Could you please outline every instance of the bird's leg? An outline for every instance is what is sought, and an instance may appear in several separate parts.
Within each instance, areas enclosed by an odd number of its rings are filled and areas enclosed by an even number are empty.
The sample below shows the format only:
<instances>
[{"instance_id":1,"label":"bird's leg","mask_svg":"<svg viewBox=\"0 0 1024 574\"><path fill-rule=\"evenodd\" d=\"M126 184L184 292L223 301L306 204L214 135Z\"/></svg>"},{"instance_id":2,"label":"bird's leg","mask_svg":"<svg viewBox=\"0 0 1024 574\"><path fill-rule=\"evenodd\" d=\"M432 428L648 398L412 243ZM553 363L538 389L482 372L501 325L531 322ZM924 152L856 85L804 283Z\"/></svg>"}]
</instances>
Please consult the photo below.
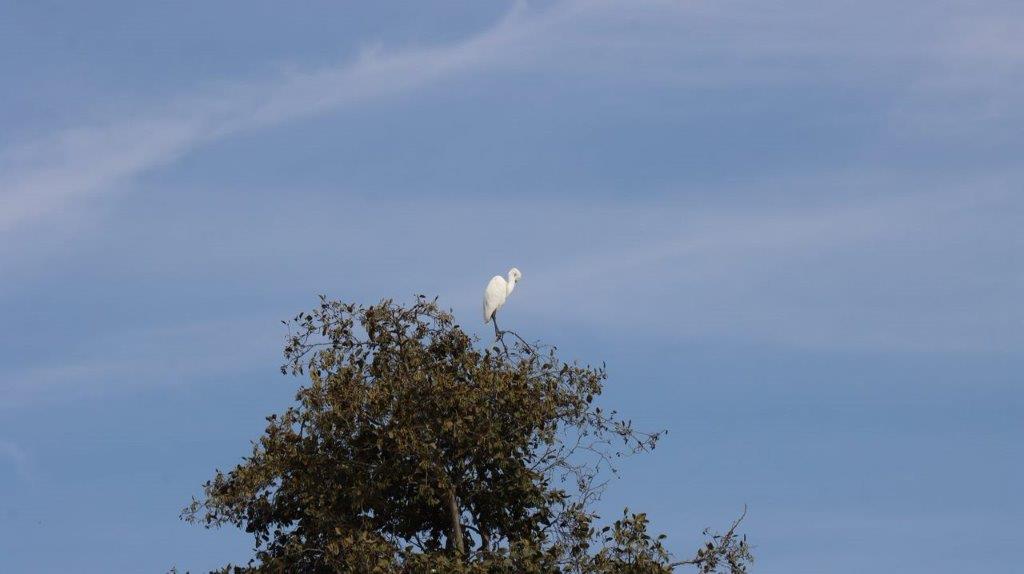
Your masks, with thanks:
<instances>
[{"instance_id":1,"label":"bird's leg","mask_svg":"<svg viewBox=\"0 0 1024 574\"><path fill-rule=\"evenodd\" d=\"M501 332L498 326L497 321L497 312L495 311L492 316L492 320L495 332L496 337L496 341L501 339Z\"/></svg>"},{"instance_id":2,"label":"bird's leg","mask_svg":"<svg viewBox=\"0 0 1024 574\"><path fill-rule=\"evenodd\" d=\"M503 340L502 336L504 332L499 329L496 318L497 312L492 315L492 320L494 325L495 333L496 337L495 342L499 342L507 357L509 353L507 348Z\"/></svg>"}]
</instances>

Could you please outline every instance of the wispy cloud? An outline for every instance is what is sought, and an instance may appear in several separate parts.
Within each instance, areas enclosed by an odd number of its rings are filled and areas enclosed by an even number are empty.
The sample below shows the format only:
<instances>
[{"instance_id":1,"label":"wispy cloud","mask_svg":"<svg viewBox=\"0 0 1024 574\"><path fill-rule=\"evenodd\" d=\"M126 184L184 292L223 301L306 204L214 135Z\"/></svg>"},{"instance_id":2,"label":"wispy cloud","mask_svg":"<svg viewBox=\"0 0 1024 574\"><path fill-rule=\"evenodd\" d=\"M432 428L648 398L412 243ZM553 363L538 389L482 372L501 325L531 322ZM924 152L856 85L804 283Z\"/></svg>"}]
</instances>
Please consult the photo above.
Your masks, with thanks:
<instances>
[{"instance_id":1,"label":"wispy cloud","mask_svg":"<svg viewBox=\"0 0 1024 574\"><path fill-rule=\"evenodd\" d=\"M862 163L846 172L809 173L785 182L758 181L744 188L695 190L684 181L627 201L591 200L583 189L569 202L511 196L506 202L404 198L392 201L291 196L288 202L268 202L261 213L240 198L203 200L218 213L210 219L190 205L160 220L110 222L112 226L147 226L146 232L108 233L120 259L107 262L104 249L96 249L94 265L126 282L155 277L185 281L244 280L266 287L278 280L347 297L354 291L400 296L415 291L439 292L467 318L477 319L478 280L503 269L481 269L480 261L508 261L523 267L527 279L515 302L522 314L542 321L556 316L598 328L637 330L663 337L739 339L816 348L982 351L1011 349L1024 343L1022 308L1017 302L1022 278L1011 266L1021 235L1011 218L1023 204L1004 191L1022 179L1017 171L953 181L938 166L910 167L903 174ZM908 29L882 18L876 35L862 34L849 14L860 13L863 3L782 11L762 3L626 2L563 2L544 10L519 7L484 32L454 44L397 51L369 48L343 64L197 90L95 126L72 129L0 152L0 234L85 204L91 198L131 188L131 180L222 138L444 85L447 79L502 67L599 76L615 89L630 89L617 71L643 70L644 80L699 89L712 85L834 81L863 88L865 74L891 80L880 84L900 92L874 111L888 118L889 135L916 125L933 133L946 120L959 134L976 130L978 114L1000 121L1020 116L1004 95L1021 93L1013 26L993 17L960 20L929 10L930 25ZM276 331L253 329L274 339L236 360L214 352L220 329L251 335L244 329L190 325L140 333L108 332L89 335L116 348L87 344L52 363L5 372L2 404L192 377L205 368L226 373L251 358L276 356ZM359 242L383 219L430 244L432 251L411 251L405 238L382 238L371 253L350 253L330 247ZM497 226L516 231L501 246L485 241ZM287 249L298 235L308 243L305 254ZM169 357L168 348L195 354L189 362ZM786 199L784 208L757 199L760 194ZM353 271L373 268L373 277L350 280ZM221 232L232 216L231 235ZM241 318L242 323L278 317ZM139 244L123 246L125 236Z\"/></svg>"},{"instance_id":2,"label":"wispy cloud","mask_svg":"<svg viewBox=\"0 0 1024 574\"><path fill-rule=\"evenodd\" d=\"M169 119L154 121L141 118L129 122L106 127L69 130L50 139L9 151L0 161L4 169L0 181L0 232L9 230L19 224L30 222L55 211L74 206L75 202L96 193L109 190L113 185L144 171L173 160L203 138L205 131L201 120L179 120Z\"/></svg>"},{"instance_id":3,"label":"wispy cloud","mask_svg":"<svg viewBox=\"0 0 1024 574\"><path fill-rule=\"evenodd\" d=\"M28 454L17 444L8 440L0 439L0 459L6 459L13 469L16 476L23 480L29 480L31 477L31 466Z\"/></svg>"},{"instance_id":4,"label":"wispy cloud","mask_svg":"<svg viewBox=\"0 0 1024 574\"><path fill-rule=\"evenodd\" d=\"M643 245L593 254L534 273L545 278L531 298L530 312L547 316L557 308L558 315L608 329L644 330L677 339L701 340L716 339L743 340L808 348L907 352L1011 352L1024 342L1024 312L1014 293L1024 285L1024 276L1004 265L1015 251L1013 218L1000 215L1019 213L1023 206L1007 191L984 189L976 180L967 187L941 194L905 194L865 200L844 199L830 204L803 208L717 211L690 207L677 208L679 225Z\"/></svg>"},{"instance_id":5,"label":"wispy cloud","mask_svg":"<svg viewBox=\"0 0 1024 574\"><path fill-rule=\"evenodd\" d=\"M0 375L3 392L0 398L0 408L15 408L40 401L67 401L118 391L129 391L176 384L197 378L216 377L262 369L269 375L274 375L280 340L284 335L280 325L271 318L255 319L243 318L232 320L222 318L198 323L161 325L148 329L120 330L94 335L75 348L64 350L57 361L7 370Z\"/></svg>"},{"instance_id":6,"label":"wispy cloud","mask_svg":"<svg viewBox=\"0 0 1024 574\"><path fill-rule=\"evenodd\" d=\"M366 50L346 65L305 72L294 72L260 82L228 85L211 92L181 97L143 114L118 119L107 125L71 129L0 153L0 233L58 210L70 208L91 195L116 189L117 185L158 166L165 165L205 143L234 134L326 112L372 99L404 93L451 75L500 62L503 58L523 55L516 48L567 15L568 6L539 13L528 13L522 8L514 9L493 27L465 41L453 45L389 52L378 49Z\"/></svg>"},{"instance_id":7,"label":"wispy cloud","mask_svg":"<svg viewBox=\"0 0 1024 574\"><path fill-rule=\"evenodd\" d=\"M379 48L367 49L346 63L321 69L295 71L253 82L221 84L217 89L199 89L102 124L74 128L0 152L0 233L59 211L73 210L89 197L113 191L136 176L174 161L211 141L426 88L446 78L505 65L528 67L553 67L563 73L578 74L599 69L634 70L641 61L650 81L692 86L727 83L776 83L801 73L860 82L846 72L848 59L867 60L856 68L882 77L909 76L913 86L933 86L949 79L950 69L974 71L972 90L987 89L986 97L972 99L976 114L1011 113L1006 99L996 96L1005 84L1007 65L1020 57L1011 40L1013 30L998 21L996 9L988 18L958 21L935 11L920 38L906 38L902 24L914 14L893 14L895 20L866 37L843 14L863 12L862 3L824 8L811 3L787 12L745 3L566 1L542 10L519 4L492 27L459 43L394 51ZM921 107L906 101L895 106L912 126L923 126ZM911 90L910 98L935 101L935 91ZM929 117L950 117L941 105ZM907 61L927 63L908 69Z\"/></svg>"},{"instance_id":8,"label":"wispy cloud","mask_svg":"<svg viewBox=\"0 0 1024 574\"><path fill-rule=\"evenodd\" d=\"M488 276L514 264L527 274L508 309L508 326L540 338L551 327L578 325L613 339L751 342L792 348L878 352L1010 353L1024 343L1024 309L1017 303L1024 276L1006 265L1018 247L1011 240L1022 204L997 186L970 180L939 194L895 194L864 199L846 198L811 206L734 208L677 200L595 201L584 207L553 200L493 202L418 200L362 200L318 198L319 212L300 201L273 209L242 209L224 217L181 224L188 214L168 213L144 242L116 255L138 261L130 273L162 283L177 280L162 273L165 266L204 285L220 285L222 306L209 321L181 324L170 317L145 330L98 324L78 344L61 346L41 364L10 368L1 374L0 408L147 388L258 371L274 377L283 330L276 320L309 303L314 292L370 303L384 296L411 297L414 292L438 293L467 329L488 336L479 319L480 291ZM422 249L410 251L406 240L380 241L371 252L343 248L371 234L382 220L423 241ZM240 230L221 245L203 240L224 224ZM502 244L465 239L487 237L494 228L517 230ZM790 188L806 192L822 185L819 179L787 182ZM296 235L304 237L303 252L275 249ZM259 289L235 302L232 285L258 285ZM147 290L145 281L121 288ZM495 215L484 221L477 216L486 209ZM358 215L337 220L342 211Z\"/></svg>"}]
</instances>

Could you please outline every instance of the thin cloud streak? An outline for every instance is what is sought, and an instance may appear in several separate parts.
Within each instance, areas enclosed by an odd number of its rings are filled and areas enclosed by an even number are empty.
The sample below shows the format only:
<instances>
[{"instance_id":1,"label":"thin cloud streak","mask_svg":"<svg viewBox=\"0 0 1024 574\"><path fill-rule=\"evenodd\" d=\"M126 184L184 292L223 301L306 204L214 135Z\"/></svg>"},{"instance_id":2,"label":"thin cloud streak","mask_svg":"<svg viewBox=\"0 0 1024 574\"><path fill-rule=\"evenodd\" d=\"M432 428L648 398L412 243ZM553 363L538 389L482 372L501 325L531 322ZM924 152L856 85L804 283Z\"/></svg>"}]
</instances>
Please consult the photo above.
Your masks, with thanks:
<instances>
[{"instance_id":1,"label":"thin cloud streak","mask_svg":"<svg viewBox=\"0 0 1024 574\"><path fill-rule=\"evenodd\" d=\"M75 206L75 201L110 190L135 176L171 162L203 144L249 130L268 127L370 100L410 91L450 75L478 68L518 53L514 48L567 16L575 7L573 3L539 14L526 14L524 9L516 8L489 30L455 45L389 53L369 49L349 64L308 73L297 73L258 84L236 85L211 93L182 99L150 117L125 118L110 126L70 129L51 138L0 152L0 219L0 232L8 231L56 211Z\"/></svg>"},{"instance_id":2,"label":"thin cloud streak","mask_svg":"<svg viewBox=\"0 0 1024 574\"><path fill-rule=\"evenodd\" d=\"M0 373L3 387L0 408L18 408L44 400L67 401L114 391L128 391L176 384L205 377L219 377L251 371L262 366L270 376L274 374L275 359L284 335L281 325L270 318L254 318L220 319L180 325L163 325L150 329L120 331L98 335L83 343L82 348L70 350L56 360L49 359L46 366L29 366Z\"/></svg>"},{"instance_id":3,"label":"thin cloud streak","mask_svg":"<svg viewBox=\"0 0 1024 574\"><path fill-rule=\"evenodd\" d=\"M7 459L15 474L19 478L24 481L29 481L32 475L30 459L25 450L15 443L4 439L0 439L0 459Z\"/></svg>"},{"instance_id":4,"label":"thin cloud streak","mask_svg":"<svg viewBox=\"0 0 1024 574\"><path fill-rule=\"evenodd\" d=\"M136 176L169 163L212 141L425 88L446 78L505 65L555 67L567 73L586 73L609 67L631 69L638 54L657 81L690 86L778 82L803 68L838 80L845 76L834 71L836 57L880 62L900 53L904 59L880 67L914 78L906 96L911 102L897 103L892 120L913 127L925 123L913 102L935 95L921 92L920 87L944 83L950 69L977 68L978 59L984 59L985 83L972 76L971 86L988 86L975 113L1015 114L1002 97L996 104L984 103L1006 91L1003 70L1018 60L1019 53L977 31L991 29L991 18L954 25L932 13L937 31L916 42L901 37L897 25L879 31L884 48L873 35L871 43L854 34L850 42L834 42L835 27L848 22L830 10L811 9L781 13L770 9L694 2L653 2L635 3L567 1L540 12L519 4L491 28L460 43L392 52L369 48L347 64L306 72L295 72L261 82L229 84L223 88L180 98L142 114L121 118L108 125L71 129L42 140L0 151L0 234L54 213L76 208L84 198L113 191ZM783 23L810 31L806 39L798 41L775 34ZM946 117L948 100L939 97L928 118ZM720 29L724 24L729 33L710 37L705 29ZM687 31L688 42L679 42L680 30ZM636 27L649 31L638 40ZM907 64L921 61L939 64L926 66ZM860 3L847 7L860 13Z\"/></svg>"},{"instance_id":5,"label":"thin cloud streak","mask_svg":"<svg viewBox=\"0 0 1024 574\"><path fill-rule=\"evenodd\" d=\"M180 254L175 272L214 283L227 281L260 286L258 307L224 298L227 316L202 322L134 330L111 327L40 365L26 365L2 374L4 390L0 408L173 384L258 370L273 378L284 332L277 320L313 300L316 289L338 297L411 297L416 290L439 294L467 329L488 336L478 317L481 289L489 275L505 269L480 267L483 260L522 267L526 278L506 312L511 326L532 337L545 328L578 324L610 336L650 337L674 342L727 341L829 351L1007 353L1024 343L1024 310L1013 302L1023 280L999 265L1000 255L1014 250L1001 239L1012 232L1012 213L1022 207L1011 195L994 192L979 195L980 182L968 182L956 193L883 197L802 208L737 210L680 202L597 202L583 209L549 200L486 205L496 216L484 222L477 216L486 206L465 202L367 200L351 208L361 216L334 226L337 207L321 203L319 212L300 204L269 212L245 211L233 214L251 224L224 246L195 238L209 235L202 225L185 234L173 215L152 231L153 242L132 246L141 253L158 255L151 268L130 252L113 255L141 261L133 272L160 282L177 280L159 273L172 250ZM336 250L363 236L386 216L390 224L430 239L415 258L404 241L380 245L376 252L342 254ZM532 230L529 234L513 233L498 254L487 244L464 240L485 235L493 226ZM311 249L300 254L271 248L299 232L299 227L270 225L270 221L296 221ZM261 264L229 267L223 276L215 274L230 261L258 256ZM353 279L351 269L376 268L372 278ZM613 230L599 239L584 241L594 228ZM575 241L573 248L553 253L550 244L565 245ZM444 218L449 225L439 230L429 222ZM308 299L294 300L295 282ZM990 251L991 260L972 257L978 251ZM239 227L218 218L210 224ZM290 217L290 208L309 217ZM818 187L812 179L799 186ZM334 261L327 269L316 262ZM281 273L286 264L296 271Z\"/></svg>"},{"instance_id":6,"label":"thin cloud streak","mask_svg":"<svg viewBox=\"0 0 1024 574\"><path fill-rule=\"evenodd\" d=\"M998 264L998 252L1013 253L1013 246L1000 240L1013 236L1012 222L1000 223L996 213L1020 211L1020 203L1007 193L985 193L971 192L904 196L806 209L743 214L690 211L677 231L645 245L608 253L600 253L531 273L545 279L537 286L528 312L545 317L554 312L592 326L621 330L647 329L682 340L716 339L741 340L813 349L918 352L1011 352L1024 342L1024 309L1015 304L1014 291L1023 280ZM979 260L971 255L978 250L991 252L993 260Z\"/></svg>"},{"instance_id":7,"label":"thin cloud streak","mask_svg":"<svg viewBox=\"0 0 1024 574\"><path fill-rule=\"evenodd\" d=\"M423 288L395 263L408 264L431 292L449 293L446 299L476 319L479 290L470 260L509 260L525 269L526 281L516 300L524 317L558 317L608 329L641 328L682 339L719 338L828 349L989 351L1013 349L1024 341L1022 309L1009 288L1021 286L1019 274L994 267L998 254L986 260L969 257L997 243L1010 262L1019 233L990 223L1004 206L1020 212L1020 202L1011 197L990 201L979 216L968 209L979 182L969 181L950 195L897 196L874 202L855 201L857 193L842 189L843 199L825 207L784 211L726 206L718 211L683 205L607 205L584 209L578 205L530 204L518 198L503 206L409 200L351 205L342 227L336 216L301 231L322 230L322 244L343 243L339 226L355 237L367 222L402 218L411 236L431 237L445 253L462 253L464 259L429 260L409 251L406 242L378 245L373 277L353 288L399 295ZM368 50L343 66L286 74L271 81L239 84L177 100L155 112L124 118L106 127L76 129L0 154L0 234L81 204L84 199L128 188L132 178L175 160L215 140L426 88L461 74L502 66L553 66L578 73L609 72L607 56L623 67L639 52L657 80L689 85L770 81L776 72L806 74L845 56L871 62L891 53L892 46L871 37L869 45L829 42L831 52L821 55L823 32L809 39L775 35L763 18L796 18L813 28L825 10L799 16L774 12L745 13L741 5L649 3L625 21L606 16L620 14L623 3L569 3L541 12L518 9L481 34L452 45L395 52ZM109 272L127 283L146 273L180 281L191 271L207 280L219 273L249 273L238 264L241 259L301 271L302 261L282 262L274 252L296 235L276 216L288 206L274 205L272 215L233 226L237 234L202 233L227 244L214 245L197 240L195 211L155 235L176 240L152 243L143 256L107 262ZM981 71L989 78L1020 55L969 26L945 31L958 42L910 43L887 73L904 69L907 61L929 59L950 65L918 68L888 129L903 130L915 121L932 127L951 99L979 82L943 83L944 78L991 57L992 65ZM68 355L54 367L28 368L4 377L12 402L81 384L114 387L153 380L134 378L158 352L145 349L101 362ZM483 237L496 222L477 217L486 207L511 229L533 229L533 237L491 252L466 243L466 237ZM347 263L309 280L318 290L346 284L344 274L368 263L354 255L325 251L320 256ZM884 175L863 185L877 195L908 189L948 189L949 181L903 181ZM723 21L739 24L720 37L698 36L699 55L672 28L690 15L692 28L723 29ZM847 174L830 173L793 184L794 192L809 196ZM981 90L989 95L1020 91L1011 77ZM328 216L318 201L303 206L295 220ZM450 222L443 233L421 223L432 212ZM228 373L238 364L223 357L206 357ZM976 128L959 113L949 119L965 131ZM164 373L184 378L196 373L171 365ZM680 62L695 65L675 74L659 73ZM597 229L621 229L600 239L585 239ZM169 337L186 350L200 339ZM1019 112L995 105L996 120ZM939 104L916 112L926 97ZM581 297L580 283L594 286ZM263 286L274 278L254 277ZM132 260L130 277L123 261Z\"/></svg>"}]
</instances>

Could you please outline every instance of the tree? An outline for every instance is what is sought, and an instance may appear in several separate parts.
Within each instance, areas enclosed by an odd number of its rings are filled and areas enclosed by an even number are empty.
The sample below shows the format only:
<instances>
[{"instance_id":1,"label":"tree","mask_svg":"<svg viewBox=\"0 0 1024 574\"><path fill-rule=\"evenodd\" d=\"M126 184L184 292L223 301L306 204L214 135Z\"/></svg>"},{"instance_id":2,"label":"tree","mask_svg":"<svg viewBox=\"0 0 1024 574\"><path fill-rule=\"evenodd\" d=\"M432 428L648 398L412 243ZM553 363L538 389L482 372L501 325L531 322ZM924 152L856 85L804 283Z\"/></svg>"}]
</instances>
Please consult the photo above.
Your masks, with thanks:
<instances>
[{"instance_id":1,"label":"tree","mask_svg":"<svg viewBox=\"0 0 1024 574\"><path fill-rule=\"evenodd\" d=\"M247 458L228 473L219 471L204 486L204 496L183 509L183 519L210 527L232 524L255 536L254 558L245 566L225 566L220 572L385 573L666 573L687 565L701 572L744 573L751 558L745 539L734 533L738 520L724 536L712 535L692 560L674 561L659 537L648 535L646 515L627 513L612 525L599 529L593 507L618 458L654 448L662 434L637 431L629 421L594 404L606 377L605 369L560 361L555 348L529 344L513 332L504 332L494 347L485 348L454 323L453 316L422 296L406 307L388 300L366 307L321 298L319 307L288 322L290 332L282 372L309 378L296 394L296 405L267 418L267 428ZM515 341L506 347L505 334Z\"/></svg>"}]
</instances>

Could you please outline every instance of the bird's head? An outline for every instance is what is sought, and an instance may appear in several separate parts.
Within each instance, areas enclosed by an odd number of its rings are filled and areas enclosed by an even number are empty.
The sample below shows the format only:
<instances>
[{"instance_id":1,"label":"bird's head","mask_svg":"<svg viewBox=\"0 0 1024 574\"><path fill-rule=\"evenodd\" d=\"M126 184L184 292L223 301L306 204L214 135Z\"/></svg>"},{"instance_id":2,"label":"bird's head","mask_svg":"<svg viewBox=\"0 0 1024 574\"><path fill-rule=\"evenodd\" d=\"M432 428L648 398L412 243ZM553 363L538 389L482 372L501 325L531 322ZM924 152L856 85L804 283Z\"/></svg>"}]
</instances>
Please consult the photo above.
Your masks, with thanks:
<instances>
[{"instance_id":1,"label":"bird's head","mask_svg":"<svg viewBox=\"0 0 1024 574\"><path fill-rule=\"evenodd\" d=\"M511 282L516 283L522 278L522 274L517 268L513 267L509 271L508 275Z\"/></svg>"}]
</instances>

